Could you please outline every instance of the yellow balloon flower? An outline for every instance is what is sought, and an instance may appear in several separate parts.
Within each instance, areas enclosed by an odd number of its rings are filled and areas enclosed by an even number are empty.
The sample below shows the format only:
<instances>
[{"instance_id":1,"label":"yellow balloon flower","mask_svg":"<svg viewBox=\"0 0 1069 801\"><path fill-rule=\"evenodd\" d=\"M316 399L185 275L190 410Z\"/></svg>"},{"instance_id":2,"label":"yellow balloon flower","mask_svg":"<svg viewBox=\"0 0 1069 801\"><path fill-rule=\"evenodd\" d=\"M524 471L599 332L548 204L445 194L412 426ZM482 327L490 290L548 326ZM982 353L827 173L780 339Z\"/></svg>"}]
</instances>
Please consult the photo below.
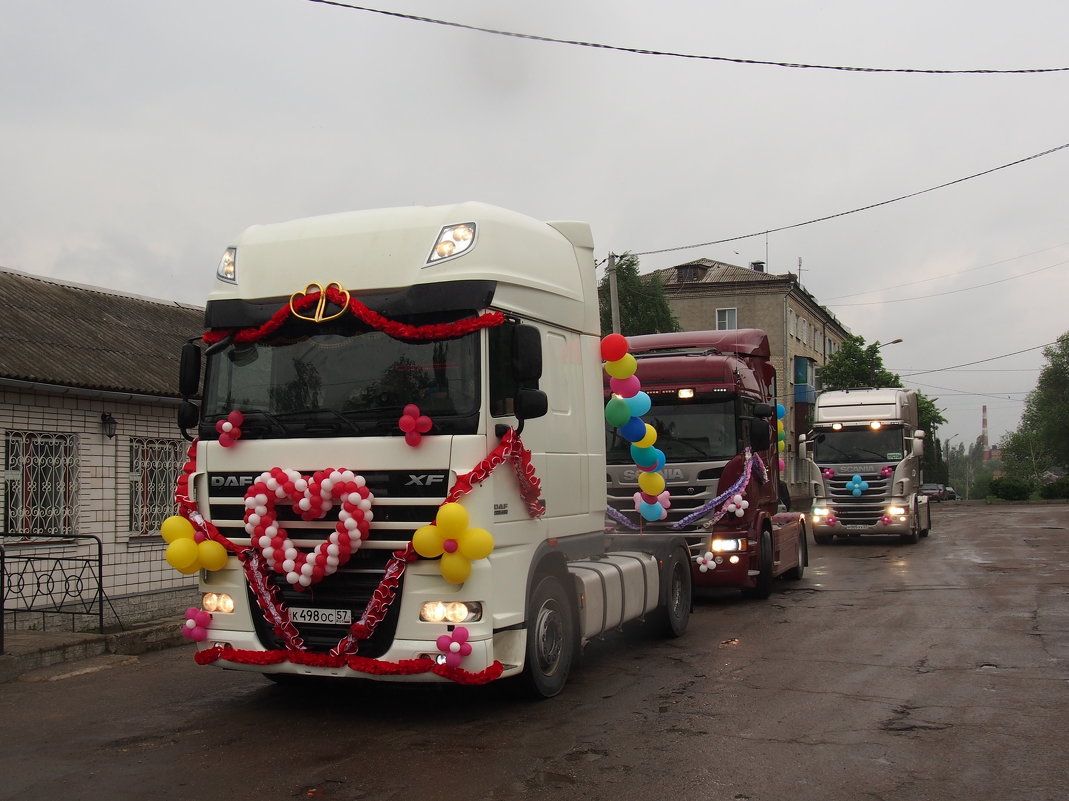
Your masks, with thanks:
<instances>
[{"instance_id":1,"label":"yellow balloon flower","mask_svg":"<svg viewBox=\"0 0 1069 801\"><path fill-rule=\"evenodd\" d=\"M187 538L192 539L195 533L195 529L188 519L180 515L174 515L167 518L162 522L160 531L164 540L169 543L181 538Z\"/></svg>"},{"instance_id":2,"label":"yellow balloon flower","mask_svg":"<svg viewBox=\"0 0 1069 801\"><path fill-rule=\"evenodd\" d=\"M434 524L421 527L414 533L412 543L416 553L426 558L440 557L440 573L450 583L461 584L470 576L472 560L486 558L492 551L494 545L492 535L484 529L468 527L469 520L467 511L458 503L452 502L441 505Z\"/></svg>"}]
</instances>

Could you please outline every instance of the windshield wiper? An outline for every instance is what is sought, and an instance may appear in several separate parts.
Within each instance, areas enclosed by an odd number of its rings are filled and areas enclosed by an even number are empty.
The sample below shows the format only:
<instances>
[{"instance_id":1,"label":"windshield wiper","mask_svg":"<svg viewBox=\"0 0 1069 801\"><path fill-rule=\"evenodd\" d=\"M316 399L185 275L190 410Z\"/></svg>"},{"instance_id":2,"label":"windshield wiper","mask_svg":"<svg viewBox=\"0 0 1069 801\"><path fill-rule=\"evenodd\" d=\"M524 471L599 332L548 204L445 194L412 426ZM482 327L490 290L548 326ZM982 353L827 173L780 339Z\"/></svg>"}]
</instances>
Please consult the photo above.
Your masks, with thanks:
<instances>
[{"instance_id":1,"label":"windshield wiper","mask_svg":"<svg viewBox=\"0 0 1069 801\"><path fill-rule=\"evenodd\" d=\"M360 430L354 422L336 410L325 407L317 407L278 414L277 417L285 421L286 426L299 427L304 433L319 434L332 434L343 430L352 434L359 434ZM315 419L324 417L328 419Z\"/></svg>"}]
</instances>

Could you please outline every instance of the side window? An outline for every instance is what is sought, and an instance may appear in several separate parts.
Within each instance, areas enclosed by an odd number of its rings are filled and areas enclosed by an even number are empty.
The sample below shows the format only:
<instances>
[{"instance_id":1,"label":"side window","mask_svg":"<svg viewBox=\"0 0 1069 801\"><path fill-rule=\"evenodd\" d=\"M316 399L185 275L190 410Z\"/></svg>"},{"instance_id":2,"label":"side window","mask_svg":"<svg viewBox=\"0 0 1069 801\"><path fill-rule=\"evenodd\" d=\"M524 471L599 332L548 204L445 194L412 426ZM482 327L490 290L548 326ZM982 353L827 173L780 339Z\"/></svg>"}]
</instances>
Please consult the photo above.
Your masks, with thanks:
<instances>
[{"instance_id":1,"label":"side window","mask_svg":"<svg viewBox=\"0 0 1069 801\"><path fill-rule=\"evenodd\" d=\"M512 369L513 334L514 330L513 326L506 324L489 329L489 375L490 413L494 418L514 414L513 401L517 388Z\"/></svg>"}]
</instances>

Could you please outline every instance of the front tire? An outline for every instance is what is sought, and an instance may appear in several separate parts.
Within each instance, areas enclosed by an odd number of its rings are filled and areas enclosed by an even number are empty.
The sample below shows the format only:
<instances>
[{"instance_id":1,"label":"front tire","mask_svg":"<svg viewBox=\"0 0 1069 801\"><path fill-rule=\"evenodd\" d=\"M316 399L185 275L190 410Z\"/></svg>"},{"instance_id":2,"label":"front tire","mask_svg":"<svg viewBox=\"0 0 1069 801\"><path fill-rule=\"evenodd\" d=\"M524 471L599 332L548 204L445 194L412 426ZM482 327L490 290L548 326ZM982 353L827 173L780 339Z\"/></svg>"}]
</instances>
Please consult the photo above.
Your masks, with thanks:
<instances>
[{"instance_id":1,"label":"front tire","mask_svg":"<svg viewBox=\"0 0 1069 801\"><path fill-rule=\"evenodd\" d=\"M804 523L800 523L797 544L797 566L788 570L784 574L784 578L793 581L801 580L804 576L805 567L808 561L808 544L806 528Z\"/></svg>"},{"instance_id":2,"label":"front tire","mask_svg":"<svg viewBox=\"0 0 1069 801\"><path fill-rule=\"evenodd\" d=\"M576 652L576 625L571 601L559 579L553 575L546 575L538 579L530 597L528 609L526 655L524 670L521 677L524 688L529 696L536 698L549 698L559 694L564 687Z\"/></svg>"},{"instance_id":3,"label":"front tire","mask_svg":"<svg viewBox=\"0 0 1069 801\"><path fill-rule=\"evenodd\" d=\"M744 591L747 597L760 600L766 599L771 595L773 583L773 560L771 536L770 531L764 530L760 539L761 552L759 556L759 574L756 578L755 586Z\"/></svg>"}]
</instances>

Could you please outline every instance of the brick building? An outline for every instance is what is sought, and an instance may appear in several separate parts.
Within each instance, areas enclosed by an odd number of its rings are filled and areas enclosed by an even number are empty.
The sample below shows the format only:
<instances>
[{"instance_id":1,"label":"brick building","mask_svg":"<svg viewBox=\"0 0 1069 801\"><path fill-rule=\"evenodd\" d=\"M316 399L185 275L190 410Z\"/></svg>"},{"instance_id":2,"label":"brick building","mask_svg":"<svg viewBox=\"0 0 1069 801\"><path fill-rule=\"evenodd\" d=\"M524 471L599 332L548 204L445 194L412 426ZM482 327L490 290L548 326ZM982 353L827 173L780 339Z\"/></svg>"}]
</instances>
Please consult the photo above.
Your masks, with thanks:
<instances>
[{"instance_id":1,"label":"brick building","mask_svg":"<svg viewBox=\"0 0 1069 801\"><path fill-rule=\"evenodd\" d=\"M796 274L789 273L776 275L767 273L762 262L755 262L748 268L702 258L655 272L663 282L670 308L684 330L759 328L767 332L777 377L777 401L787 409L784 425L787 435L784 457L787 465L784 477L794 497L801 497L804 488L793 457L797 447L797 436L808 431L817 388L817 371L842 344L851 332L799 284Z\"/></svg>"},{"instance_id":2,"label":"brick building","mask_svg":"<svg viewBox=\"0 0 1069 801\"><path fill-rule=\"evenodd\" d=\"M7 625L36 626L34 615L17 610L73 600L95 590L62 574L63 559L84 558L96 545L73 535L97 537L102 545L104 606L107 622L132 623L185 609L195 598L195 576L182 576L165 563L159 523L175 511L173 489L188 447L176 427L178 358L182 343L203 331L203 309L82 286L74 286L0 269L0 430L4 471L0 489L0 518L7 569L4 597Z\"/></svg>"}]
</instances>

